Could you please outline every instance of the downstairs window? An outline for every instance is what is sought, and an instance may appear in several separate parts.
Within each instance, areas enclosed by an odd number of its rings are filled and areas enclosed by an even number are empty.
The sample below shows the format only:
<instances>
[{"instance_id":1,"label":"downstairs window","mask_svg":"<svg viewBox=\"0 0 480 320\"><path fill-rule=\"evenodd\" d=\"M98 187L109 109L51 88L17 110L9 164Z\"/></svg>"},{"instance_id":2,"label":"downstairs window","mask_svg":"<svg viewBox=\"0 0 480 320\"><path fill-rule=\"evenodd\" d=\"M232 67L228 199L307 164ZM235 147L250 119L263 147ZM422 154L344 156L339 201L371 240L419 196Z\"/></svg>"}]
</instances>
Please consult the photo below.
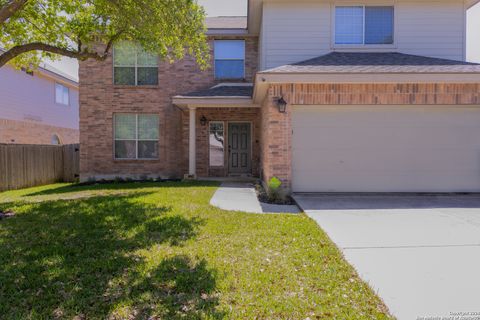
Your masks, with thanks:
<instances>
[{"instance_id":1,"label":"downstairs window","mask_svg":"<svg viewBox=\"0 0 480 320\"><path fill-rule=\"evenodd\" d=\"M158 159L159 121L158 115L152 114L114 114L114 151L115 159Z\"/></svg>"}]
</instances>

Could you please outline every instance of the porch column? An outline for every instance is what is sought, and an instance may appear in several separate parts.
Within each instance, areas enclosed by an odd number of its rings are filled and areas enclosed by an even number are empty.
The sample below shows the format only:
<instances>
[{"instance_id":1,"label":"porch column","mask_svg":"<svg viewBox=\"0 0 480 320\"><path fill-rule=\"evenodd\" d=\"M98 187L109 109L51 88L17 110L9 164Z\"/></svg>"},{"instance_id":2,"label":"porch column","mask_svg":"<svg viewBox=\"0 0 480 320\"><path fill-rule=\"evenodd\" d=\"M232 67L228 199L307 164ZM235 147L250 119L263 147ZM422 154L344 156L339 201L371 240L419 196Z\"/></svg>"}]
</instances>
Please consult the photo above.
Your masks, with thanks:
<instances>
[{"instance_id":1,"label":"porch column","mask_svg":"<svg viewBox=\"0 0 480 320\"><path fill-rule=\"evenodd\" d=\"M189 107L189 176L193 177L194 179L196 176L196 108L194 107Z\"/></svg>"}]
</instances>

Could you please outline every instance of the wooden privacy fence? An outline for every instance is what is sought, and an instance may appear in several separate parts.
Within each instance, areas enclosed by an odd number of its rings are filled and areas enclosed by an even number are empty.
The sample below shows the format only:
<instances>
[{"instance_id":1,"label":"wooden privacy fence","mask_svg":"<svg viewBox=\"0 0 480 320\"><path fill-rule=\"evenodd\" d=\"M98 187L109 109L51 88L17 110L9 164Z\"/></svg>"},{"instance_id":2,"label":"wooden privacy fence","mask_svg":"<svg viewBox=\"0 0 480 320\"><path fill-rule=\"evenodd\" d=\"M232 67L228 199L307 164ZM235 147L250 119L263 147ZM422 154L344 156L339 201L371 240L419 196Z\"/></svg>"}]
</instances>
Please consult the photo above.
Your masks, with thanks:
<instances>
[{"instance_id":1,"label":"wooden privacy fence","mask_svg":"<svg viewBox=\"0 0 480 320\"><path fill-rule=\"evenodd\" d=\"M54 146L56 145L29 145L7 144L0 144L0 191L36 186L57 182L73 182L78 177L79 171L79 145L77 144Z\"/></svg>"}]
</instances>

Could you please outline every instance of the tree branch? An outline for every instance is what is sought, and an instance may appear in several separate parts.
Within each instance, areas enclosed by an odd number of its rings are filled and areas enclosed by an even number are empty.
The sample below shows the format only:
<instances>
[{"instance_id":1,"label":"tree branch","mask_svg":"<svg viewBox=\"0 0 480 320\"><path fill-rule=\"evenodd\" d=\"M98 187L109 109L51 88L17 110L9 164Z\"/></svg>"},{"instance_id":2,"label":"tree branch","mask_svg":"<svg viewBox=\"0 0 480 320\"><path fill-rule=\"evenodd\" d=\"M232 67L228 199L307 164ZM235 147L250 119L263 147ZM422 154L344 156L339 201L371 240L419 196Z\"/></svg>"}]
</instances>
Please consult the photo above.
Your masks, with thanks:
<instances>
[{"instance_id":1,"label":"tree branch","mask_svg":"<svg viewBox=\"0 0 480 320\"><path fill-rule=\"evenodd\" d=\"M22 9L22 8L26 3L29 0L9 0L4 6L0 8L0 24L4 23L5 21L17 12Z\"/></svg>"},{"instance_id":2,"label":"tree branch","mask_svg":"<svg viewBox=\"0 0 480 320\"><path fill-rule=\"evenodd\" d=\"M103 54L100 54L96 52L92 52L87 50L83 51L76 51L58 47L43 43L39 42L35 42L23 45L14 46L12 48L0 55L0 67L4 66L8 62L17 56L24 53L32 51L43 51L61 55L64 56L78 59L79 60L86 60L90 58L101 61L106 59L114 39L111 39L107 45Z\"/></svg>"}]
</instances>

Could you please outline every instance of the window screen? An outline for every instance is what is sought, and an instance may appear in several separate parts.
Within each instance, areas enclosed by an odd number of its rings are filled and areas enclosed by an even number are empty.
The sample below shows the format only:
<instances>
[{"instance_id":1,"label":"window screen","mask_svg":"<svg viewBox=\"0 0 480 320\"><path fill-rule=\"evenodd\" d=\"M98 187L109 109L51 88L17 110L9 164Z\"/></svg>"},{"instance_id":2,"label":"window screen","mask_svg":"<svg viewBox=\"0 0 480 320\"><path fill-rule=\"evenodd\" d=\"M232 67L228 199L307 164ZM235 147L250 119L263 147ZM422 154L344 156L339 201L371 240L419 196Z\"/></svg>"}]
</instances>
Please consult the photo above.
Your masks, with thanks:
<instances>
[{"instance_id":1,"label":"window screen","mask_svg":"<svg viewBox=\"0 0 480 320\"><path fill-rule=\"evenodd\" d=\"M393 21L394 11L393 7L387 7L365 7L365 44L393 44Z\"/></svg>"},{"instance_id":2,"label":"window screen","mask_svg":"<svg viewBox=\"0 0 480 320\"><path fill-rule=\"evenodd\" d=\"M394 6L337 6L335 10L335 43L344 45L385 44L393 44L394 24Z\"/></svg>"},{"instance_id":3,"label":"window screen","mask_svg":"<svg viewBox=\"0 0 480 320\"><path fill-rule=\"evenodd\" d=\"M58 83L56 83L55 86L55 101L57 104L68 105L69 105L69 88Z\"/></svg>"},{"instance_id":4,"label":"window screen","mask_svg":"<svg viewBox=\"0 0 480 320\"><path fill-rule=\"evenodd\" d=\"M218 40L214 42L215 70L215 79L243 79L245 71L245 41L241 40Z\"/></svg>"},{"instance_id":5,"label":"window screen","mask_svg":"<svg viewBox=\"0 0 480 320\"><path fill-rule=\"evenodd\" d=\"M115 45L114 50L114 84L121 85L158 85L158 57L155 55L147 52L140 47L130 42L125 41Z\"/></svg>"},{"instance_id":6,"label":"window screen","mask_svg":"<svg viewBox=\"0 0 480 320\"><path fill-rule=\"evenodd\" d=\"M353 7L336 7L335 28L336 32L335 39L336 44L363 44L363 37L364 33L363 26L363 7L359 6Z\"/></svg>"},{"instance_id":7,"label":"window screen","mask_svg":"<svg viewBox=\"0 0 480 320\"><path fill-rule=\"evenodd\" d=\"M159 121L158 115L146 114L115 114L114 121L115 159L154 159L158 158Z\"/></svg>"}]
</instances>

